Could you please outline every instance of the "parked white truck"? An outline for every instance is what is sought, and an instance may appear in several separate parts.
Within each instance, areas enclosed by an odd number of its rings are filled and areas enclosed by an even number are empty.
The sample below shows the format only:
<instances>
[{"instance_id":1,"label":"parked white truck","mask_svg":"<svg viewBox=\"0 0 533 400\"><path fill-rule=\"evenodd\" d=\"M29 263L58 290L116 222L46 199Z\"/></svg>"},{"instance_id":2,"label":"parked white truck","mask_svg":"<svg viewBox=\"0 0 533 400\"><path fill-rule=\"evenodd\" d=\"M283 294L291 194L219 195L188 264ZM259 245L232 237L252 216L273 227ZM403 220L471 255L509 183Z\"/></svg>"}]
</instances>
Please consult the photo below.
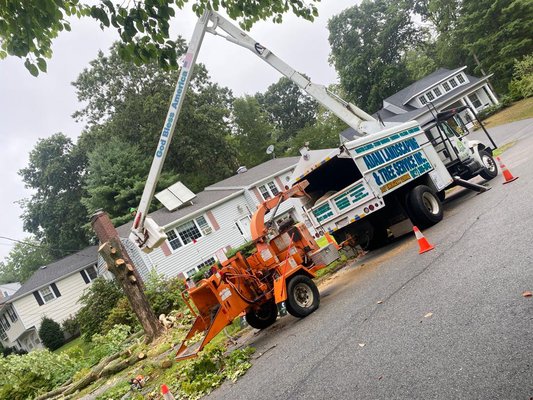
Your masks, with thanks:
<instances>
[{"instance_id":1,"label":"parked white truck","mask_svg":"<svg viewBox=\"0 0 533 400\"><path fill-rule=\"evenodd\" d=\"M488 180L494 178L498 172L492 156L492 149L478 141L470 141L465 138L466 129L458 116L460 110L452 110L436 115L434 119L423 128L414 120L343 144L337 149L314 151L302 149L302 156L293 175L292 183L308 180L309 186L305 189L309 196L304 208L313 227L320 232L330 232L339 242L352 238L364 247L372 247L383 242L388 237L388 229L407 218L420 228L431 226L443 218L442 200L446 189L454 185L461 185L477 191L486 191L485 187L464 181L478 175Z\"/></svg>"}]
</instances>

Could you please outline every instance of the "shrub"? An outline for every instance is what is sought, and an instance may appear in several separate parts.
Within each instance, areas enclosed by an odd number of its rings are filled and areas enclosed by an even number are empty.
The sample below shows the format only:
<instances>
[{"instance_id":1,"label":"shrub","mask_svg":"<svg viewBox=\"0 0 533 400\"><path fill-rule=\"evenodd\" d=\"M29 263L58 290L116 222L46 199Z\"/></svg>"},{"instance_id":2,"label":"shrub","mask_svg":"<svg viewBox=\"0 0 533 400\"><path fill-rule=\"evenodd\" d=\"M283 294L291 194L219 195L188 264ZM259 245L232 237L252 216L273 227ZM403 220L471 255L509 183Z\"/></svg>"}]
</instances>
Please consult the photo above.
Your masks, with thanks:
<instances>
[{"instance_id":1,"label":"shrub","mask_svg":"<svg viewBox=\"0 0 533 400\"><path fill-rule=\"evenodd\" d=\"M72 376L80 368L79 361L74 359L63 353L54 353L44 349L37 350L25 355L11 355L7 357L0 356L0 399L34 399L40 394L44 393L63 383Z\"/></svg>"},{"instance_id":2,"label":"shrub","mask_svg":"<svg viewBox=\"0 0 533 400\"><path fill-rule=\"evenodd\" d=\"M103 331L103 325L114 307L116 306L119 299L123 297L123 293L114 281L109 281L103 278L97 278L81 297L79 301L83 306L79 311L77 315L77 319L79 323L81 333L85 341L90 341L94 334Z\"/></svg>"},{"instance_id":3,"label":"shrub","mask_svg":"<svg viewBox=\"0 0 533 400\"><path fill-rule=\"evenodd\" d=\"M65 342L64 336L61 327L58 323L51 319L46 317L43 317L40 328L38 333L41 340L45 347L46 347L52 351L57 349L62 346Z\"/></svg>"},{"instance_id":4,"label":"shrub","mask_svg":"<svg viewBox=\"0 0 533 400\"><path fill-rule=\"evenodd\" d=\"M123 325L115 325L109 332L104 335L98 334L93 335L92 340L93 346L89 352L88 358L89 358L91 364L95 364L105 357L117 353L127 347L126 339L129 337L131 330L130 326Z\"/></svg>"},{"instance_id":5,"label":"shrub","mask_svg":"<svg viewBox=\"0 0 533 400\"><path fill-rule=\"evenodd\" d=\"M62 324L62 329L65 334L69 337L71 337L78 336L80 332L80 328L76 316L69 316L69 318L65 319Z\"/></svg>"},{"instance_id":6,"label":"shrub","mask_svg":"<svg viewBox=\"0 0 533 400\"><path fill-rule=\"evenodd\" d=\"M181 293L185 288L184 281L176 277L172 278L166 278L162 275L158 274L153 270L146 282L146 288L145 292L149 302L156 316L162 314L168 314L173 310L177 310L184 306L184 304Z\"/></svg>"},{"instance_id":7,"label":"shrub","mask_svg":"<svg viewBox=\"0 0 533 400\"><path fill-rule=\"evenodd\" d=\"M533 54L526 56L521 60L515 62L514 67L513 79L509 84L509 93L513 100L517 100L533 96Z\"/></svg>"},{"instance_id":8,"label":"shrub","mask_svg":"<svg viewBox=\"0 0 533 400\"><path fill-rule=\"evenodd\" d=\"M130 327L136 331L140 326L136 316L132 310L128 300L126 297L121 297L118 301L115 307L111 311L104 322L102 326L102 333L106 333L110 331L115 325L125 325Z\"/></svg>"}]
</instances>

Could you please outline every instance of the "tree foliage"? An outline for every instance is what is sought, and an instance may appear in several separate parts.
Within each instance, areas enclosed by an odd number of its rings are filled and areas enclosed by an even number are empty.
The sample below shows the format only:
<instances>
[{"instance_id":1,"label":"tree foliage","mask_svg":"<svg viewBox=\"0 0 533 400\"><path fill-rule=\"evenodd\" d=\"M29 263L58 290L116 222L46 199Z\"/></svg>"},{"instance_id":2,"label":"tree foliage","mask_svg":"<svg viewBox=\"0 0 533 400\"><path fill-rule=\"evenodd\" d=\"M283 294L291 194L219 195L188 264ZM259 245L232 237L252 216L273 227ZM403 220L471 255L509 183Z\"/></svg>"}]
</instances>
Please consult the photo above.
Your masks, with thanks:
<instances>
[{"instance_id":1,"label":"tree foliage","mask_svg":"<svg viewBox=\"0 0 533 400\"><path fill-rule=\"evenodd\" d=\"M411 14L413 4L408 0L397 1L389 0L365 0L358 6L354 6L333 17L328 24L331 49L330 61L334 64L339 75L341 84L347 94L349 99L367 112L375 112L381 108L382 100L398 91L411 82L405 66L404 55L406 51L415 47L421 40L420 30L412 23Z\"/></svg>"},{"instance_id":2,"label":"tree foliage","mask_svg":"<svg viewBox=\"0 0 533 400\"><path fill-rule=\"evenodd\" d=\"M29 238L24 241L15 244L11 250L3 263L0 263L0 283L23 282L27 280L36 270L52 261L47 247L43 246L34 238Z\"/></svg>"},{"instance_id":3,"label":"tree foliage","mask_svg":"<svg viewBox=\"0 0 533 400\"><path fill-rule=\"evenodd\" d=\"M47 0L43 2L6 2L0 9L0 59L10 55L25 59L25 65L32 75L37 76L39 71L46 72L46 60L52 57L52 42L61 31L71 31L69 17L91 18L99 22L101 29L111 28L117 30L121 38L120 51L122 57L139 65L148 61L157 61L159 65L166 68L177 65L177 51L179 43L169 38L170 23L177 10L182 9L188 0L151 0L135 2L114 2L110 0L83 3L78 0L69 0L57 1ZM305 2L298 0L272 0L256 2L241 0L226 1L212 0L191 0L193 9L199 17L206 9L224 9L231 18L237 20L244 29L248 29L257 21L270 19L275 22L281 22L283 14L291 11L296 15L311 21L317 14L316 3L320 0L312 0Z\"/></svg>"},{"instance_id":4,"label":"tree foliage","mask_svg":"<svg viewBox=\"0 0 533 400\"><path fill-rule=\"evenodd\" d=\"M285 142L296 135L297 131L315 122L318 105L316 101L302 91L297 85L293 83L286 77L281 77L279 81L269 86L265 93L257 93L255 97L262 108L268 115L270 122L273 123L279 133L278 142Z\"/></svg>"},{"instance_id":5,"label":"tree foliage","mask_svg":"<svg viewBox=\"0 0 533 400\"><path fill-rule=\"evenodd\" d=\"M44 346L50 350L53 351L57 349L62 346L65 342L64 336L60 324L52 319L47 317L43 317L40 328L38 333L41 340Z\"/></svg>"},{"instance_id":6,"label":"tree foliage","mask_svg":"<svg viewBox=\"0 0 533 400\"><path fill-rule=\"evenodd\" d=\"M108 316L119 300L123 295L117 284L113 281L109 281L103 278L97 278L78 300L82 306L77 315L77 319L79 323L82 336L86 341L90 341L94 334L103 332L102 327Z\"/></svg>"},{"instance_id":7,"label":"tree foliage","mask_svg":"<svg viewBox=\"0 0 533 400\"><path fill-rule=\"evenodd\" d=\"M513 80L509 83L510 94L512 97L518 99L523 98L527 98L533 96L533 54L525 57L521 60L516 62L514 66Z\"/></svg>"},{"instance_id":8,"label":"tree foliage","mask_svg":"<svg viewBox=\"0 0 533 400\"><path fill-rule=\"evenodd\" d=\"M269 116L261 107L256 97L248 96L235 99L233 106L234 129L233 138L238 151L238 157L242 165L252 167L261 163L269 159L270 155L266 154L266 150L269 145L274 143L277 135L276 128L269 120Z\"/></svg>"},{"instance_id":9,"label":"tree foliage","mask_svg":"<svg viewBox=\"0 0 533 400\"><path fill-rule=\"evenodd\" d=\"M89 233L83 226L87 221L87 214L80 201L84 192L82 183L86 157L76 149L72 141L63 134L57 133L46 139L40 139L29 155L29 165L19 171L26 187L34 191L32 197L21 202L24 212L22 216L25 231L32 233L39 241L47 246L52 256L59 258L70 252L83 248L89 243Z\"/></svg>"}]
</instances>

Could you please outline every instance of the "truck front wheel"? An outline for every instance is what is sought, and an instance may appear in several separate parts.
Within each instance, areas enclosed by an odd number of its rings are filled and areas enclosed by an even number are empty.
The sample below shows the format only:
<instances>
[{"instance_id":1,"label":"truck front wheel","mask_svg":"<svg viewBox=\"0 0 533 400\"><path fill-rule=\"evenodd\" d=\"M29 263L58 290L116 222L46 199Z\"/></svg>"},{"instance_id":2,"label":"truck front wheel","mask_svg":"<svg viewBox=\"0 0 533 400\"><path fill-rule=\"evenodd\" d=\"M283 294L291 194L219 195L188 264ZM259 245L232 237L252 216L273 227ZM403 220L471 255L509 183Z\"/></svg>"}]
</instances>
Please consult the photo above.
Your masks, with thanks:
<instances>
[{"instance_id":1,"label":"truck front wheel","mask_svg":"<svg viewBox=\"0 0 533 400\"><path fill-rule=\"evenodd\" d=\"M485 150L481 150L479 153L481 160L483 164L483 168L479 174L482 178L488 181L494 178L498 175L498 169L496 164L492 156Z\"/></svg>"},{"instance_id":2,"label":"truck front wheel","mask_svg":"<svg viewBox=\"0 0 533 400\"><path fill-rule=\"evenodd\" d=\"M314 282L308 276L302 275L296 275L290 279L287 285L287 293L286 308L289 313L294 316L300 318L306 317L313 312L319 307L320 297L318 289Z\"/></svg>"},{"instance_id":3,"label":"truck front wheel","mask_svg":"<svg viewBox=\"0 0 533 400\"><path fill-rule=\"evenodd\" d=\"M420 185L412 189L408 196L407 201L408 212L413 223L421 229L426 228L435 224L442 220L443 214L442 203L434 192L427 186Z\"/></svg>"},{"instance_id":4,"label":"truck front wheel","mask_svg":"<svg viewBox=\"0 0 533 400\"><path fill-rule=\"evenodd\" d=\"M248 324L252 327L258 329L264 329L270 326L276 321L278 313L278 309L274 301L268 301L255 310L251 310L247 312L245 317Z\"/></svg>"}]
</instances>

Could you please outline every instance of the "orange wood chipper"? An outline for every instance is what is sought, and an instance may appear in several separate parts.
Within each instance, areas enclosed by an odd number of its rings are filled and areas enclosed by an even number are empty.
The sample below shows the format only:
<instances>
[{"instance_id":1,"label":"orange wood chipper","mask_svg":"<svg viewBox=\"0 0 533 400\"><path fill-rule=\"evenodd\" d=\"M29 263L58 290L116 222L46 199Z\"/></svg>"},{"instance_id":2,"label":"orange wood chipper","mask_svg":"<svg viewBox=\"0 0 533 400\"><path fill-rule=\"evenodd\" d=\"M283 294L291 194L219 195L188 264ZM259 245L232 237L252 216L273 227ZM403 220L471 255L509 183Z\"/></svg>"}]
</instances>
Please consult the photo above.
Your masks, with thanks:
<instances>
[{"instance_id":1,"label":"orange wood chipper","mask_svg":"<svg viewBox=\"0 0 533 400\"><path fill-rule=\"evenodd\" d=\"M320 301L319 292L313 280L316 271L326 265L313 263L311 255L320 249L303 222L279 229L273 236L264 220L267 213L273 210L274 216L281 202L293 197L300 197L306 195L304 190L308 183L304 181L264 202L259 206L251 220L251 232L256 252L246 257L240 252L222 263L221 267L208 278L200 281L197 286L184 292L184 298L190 309L196 318L177 353L176 359L181 360L193 357L211 340L238 316L245 312L247 324L255 328L262 329L274 324L278 314L278 304L285 302L287 312L296 317L305 317L317 309ZM195 335L203 336L200 340L189 346L188 344Z\"/></svg>"}]
</instances>

